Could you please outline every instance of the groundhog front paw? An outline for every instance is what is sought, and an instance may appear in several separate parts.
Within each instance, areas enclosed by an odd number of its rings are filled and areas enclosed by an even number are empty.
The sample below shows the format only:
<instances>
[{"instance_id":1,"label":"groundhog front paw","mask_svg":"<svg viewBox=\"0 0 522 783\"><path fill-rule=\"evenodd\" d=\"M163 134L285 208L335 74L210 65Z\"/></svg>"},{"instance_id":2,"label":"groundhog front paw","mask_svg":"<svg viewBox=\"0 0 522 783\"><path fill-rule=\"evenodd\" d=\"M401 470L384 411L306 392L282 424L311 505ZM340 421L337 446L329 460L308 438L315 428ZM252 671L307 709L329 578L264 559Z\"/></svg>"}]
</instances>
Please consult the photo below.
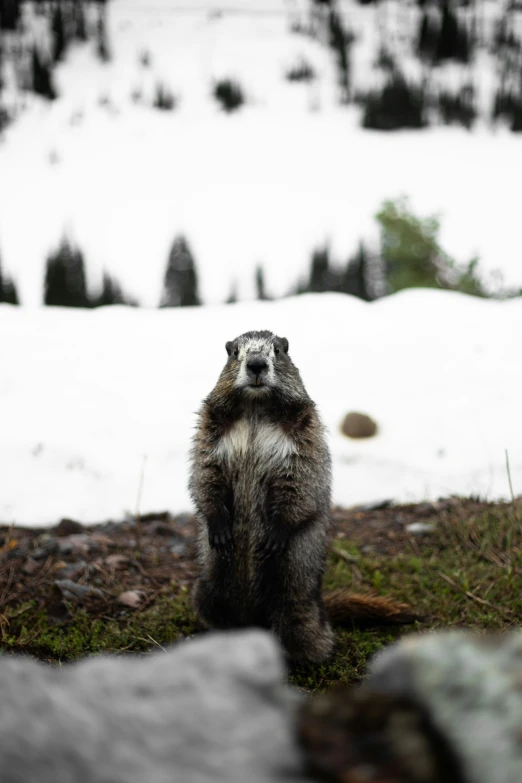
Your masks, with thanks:
<instances>
[{"instance_id":1,"label":"groundhog front paw","mask_svg":"<svg viewBox=\"0 0 522 783\"><path fill-rule=\"evenodd\" d=\"M267 531L260 543L259 548L261 553L267 556L280 553L286 548L290 535L290 531L285 528L275 528Z\"/></svg>"},{"instance_id":2,"label":"groundhog front paw","mask_svg":"<svg viewBox=\"0 0 522 783\"><path fill-rule=\"evenodd\" d=\"M210 547L217 551L220 556L228 559L232 551L234 544L232 525L229 519L222 518L217 518L208 523L208 535Z\"/></svg>"}]
</instances>

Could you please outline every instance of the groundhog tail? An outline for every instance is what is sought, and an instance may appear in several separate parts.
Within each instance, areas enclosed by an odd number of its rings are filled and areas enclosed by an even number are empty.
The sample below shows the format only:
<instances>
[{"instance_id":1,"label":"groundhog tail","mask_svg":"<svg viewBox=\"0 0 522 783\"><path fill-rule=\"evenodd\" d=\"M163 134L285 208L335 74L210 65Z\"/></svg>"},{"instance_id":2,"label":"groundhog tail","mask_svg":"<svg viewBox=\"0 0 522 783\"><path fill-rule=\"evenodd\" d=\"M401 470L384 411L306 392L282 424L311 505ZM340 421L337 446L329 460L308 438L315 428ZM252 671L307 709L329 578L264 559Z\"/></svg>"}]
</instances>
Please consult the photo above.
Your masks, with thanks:
<instances>
[{"instance_id":1,"label":"groundhog tail","mask_svg":"<svg viewBox=\"0 0 522 783\"><path fill-rule=\"evenodd\" d=\"M406 604L394 601L384 597L366 594L354 594L345 589L339 589L323 594L323 602L328 616L333 625L344 626L369 626L393 624L408 624L423 619Z\"/></svg>"}]
</instances>

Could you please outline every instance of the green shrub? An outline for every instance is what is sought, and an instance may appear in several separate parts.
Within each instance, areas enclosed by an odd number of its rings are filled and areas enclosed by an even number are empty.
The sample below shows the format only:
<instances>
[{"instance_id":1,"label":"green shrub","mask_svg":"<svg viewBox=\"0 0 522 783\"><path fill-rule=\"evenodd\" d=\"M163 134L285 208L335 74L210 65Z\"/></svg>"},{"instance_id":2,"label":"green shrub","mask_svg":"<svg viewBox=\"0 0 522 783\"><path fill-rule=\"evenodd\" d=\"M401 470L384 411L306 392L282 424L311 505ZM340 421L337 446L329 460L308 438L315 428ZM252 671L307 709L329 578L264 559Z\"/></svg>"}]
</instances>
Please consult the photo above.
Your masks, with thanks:
<instances>
[{"instance_id":1,"label":"green shrub","mask_svg":"<svg viewBox=\"0 0 522 783\"><path fill-rule=\"evenodd\" d=\"M380 226L381 240L381 254L388 284L392 292L414 287L435 288L458 291L478 296L488 295L476 273L478 259L474 259L462 268L441 248L438 239L440 224L436 215L420 219L410 212L406 198L393 201L389 200L384 203L376 218Z\"/></svg>"}]
</instances>

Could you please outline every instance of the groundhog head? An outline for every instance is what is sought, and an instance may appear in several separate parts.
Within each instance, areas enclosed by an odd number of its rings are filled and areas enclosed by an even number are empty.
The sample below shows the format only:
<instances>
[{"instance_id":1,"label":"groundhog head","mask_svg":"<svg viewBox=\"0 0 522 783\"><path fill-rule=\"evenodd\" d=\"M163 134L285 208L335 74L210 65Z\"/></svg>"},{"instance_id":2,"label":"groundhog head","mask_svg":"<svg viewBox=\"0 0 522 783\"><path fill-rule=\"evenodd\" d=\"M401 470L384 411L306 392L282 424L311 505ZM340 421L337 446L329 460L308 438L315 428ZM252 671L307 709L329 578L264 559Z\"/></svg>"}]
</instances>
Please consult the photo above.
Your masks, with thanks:
<instances>
[{"instance_id":1,"label":"groundhog head","mask_svg":"<svg viewBox=\"0 0 522 783\"><path fill-rule=\"evenodd\" d=\"M268 331L252 331L241 335L232 341L226 343L226 348L228 355L228 361L225 369L227 374L232 373L234 377L233 385L236 390L241 390L253 395L264 394L281 386L285 378L295 370L288 353L289 344L287 339L279 337Z\"/></svg>"}]
</instances>

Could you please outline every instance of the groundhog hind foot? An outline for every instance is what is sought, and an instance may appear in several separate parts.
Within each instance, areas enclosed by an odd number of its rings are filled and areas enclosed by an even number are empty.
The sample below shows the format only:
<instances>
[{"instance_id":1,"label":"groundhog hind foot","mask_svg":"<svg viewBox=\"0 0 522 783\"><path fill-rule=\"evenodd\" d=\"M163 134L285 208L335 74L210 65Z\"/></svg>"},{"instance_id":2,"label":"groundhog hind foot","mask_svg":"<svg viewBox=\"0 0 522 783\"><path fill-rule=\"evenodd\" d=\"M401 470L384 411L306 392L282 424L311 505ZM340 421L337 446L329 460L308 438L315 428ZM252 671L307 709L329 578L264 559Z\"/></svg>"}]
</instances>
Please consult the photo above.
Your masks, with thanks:
<instances>
[{"instance_id":1,"label":"groundhog hind foot","mask_svg":"<svg viewBox=\"0 0 522 783\"><path fill-rule=\"evenodd\" d=\"M319 664L329 658L334 648L335 638L334 632L328 623L313 619L302 622L297 622L275 629L286 652L292 662L299 664Z\"/></svg>"},{"instance_id":2,"label":"groundhog hind foot","mask_svg":"<svg viewBox=\"0 0 522 783\"><path fill-rule=\"evenodd\" d=\"M231 608L230 604L205 580L199 579L195 584L192 592L191 599L192 606L199 621L202 626L209 629L231 629L239 627L240 623Z\"/></svg>"}]
</instances>

